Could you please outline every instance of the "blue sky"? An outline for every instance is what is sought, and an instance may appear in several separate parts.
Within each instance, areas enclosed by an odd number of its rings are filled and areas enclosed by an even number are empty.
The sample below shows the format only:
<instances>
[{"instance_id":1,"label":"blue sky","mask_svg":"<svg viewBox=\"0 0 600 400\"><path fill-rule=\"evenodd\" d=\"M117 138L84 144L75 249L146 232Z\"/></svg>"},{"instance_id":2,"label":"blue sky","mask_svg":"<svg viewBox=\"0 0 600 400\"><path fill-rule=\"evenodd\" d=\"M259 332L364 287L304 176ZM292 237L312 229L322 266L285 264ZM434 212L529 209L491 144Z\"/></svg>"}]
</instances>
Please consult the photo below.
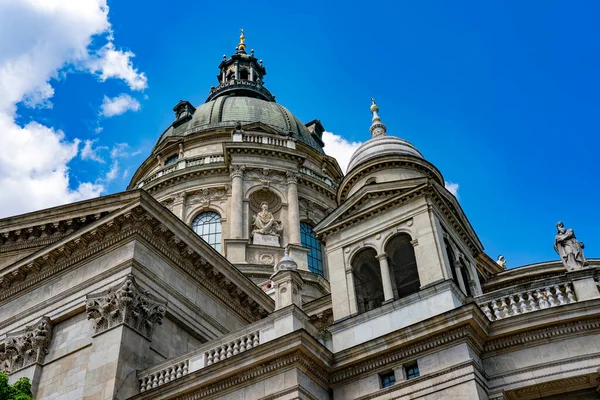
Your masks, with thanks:
<instances>
[{"instance_id":1,"label":"blue sky","mask_svg":"<svg viewBox=\"0 0 600 400\"><path fill-rule=\"evenodd\" d=\"M217 67L223 55L233 53L241 27L245 29L248 45L268 68L265 83L278 100L304 122L319 118L327 130L354 143L369 139L370 96L376 99L389 134L410 140L442 173L446 180L460 185L457 196L491 258L503 253L511 267L558 258L552 247L556 221L563 220L585 244L587 257L600 256L600 213L596 211L600 190L599 165L595 156L600 140L600 23L600 3L594 1L560 2L449 1L341 2L211 2L117 1L81 0L75 11L67 0L48 0L59 5L50 12L42 12L24 0L6 0L0 7L0 55L0 125L7 124L0 152L0 174L5 176L5 193L0 195L4 216L96 195L124 191L136 167L146 158L159 135L173 120L172 108L181 98L200 105L216 81ZM38 149L32 152L6 133L43 128L42 136L31 136ZM30 64L39 74L8 67L31 55ZM101 105L118 97L122 100L112 110ZM32 189L39 176L48 190ZM40 165L24 168L20 179L14 165ZM40 53L40 42L57 51ZM134 107L120 115L119 104ZM328 150L334 154L341 149L331 145ZM11 98L6 89L17 87Z\"/></svg>"}]
</instances>

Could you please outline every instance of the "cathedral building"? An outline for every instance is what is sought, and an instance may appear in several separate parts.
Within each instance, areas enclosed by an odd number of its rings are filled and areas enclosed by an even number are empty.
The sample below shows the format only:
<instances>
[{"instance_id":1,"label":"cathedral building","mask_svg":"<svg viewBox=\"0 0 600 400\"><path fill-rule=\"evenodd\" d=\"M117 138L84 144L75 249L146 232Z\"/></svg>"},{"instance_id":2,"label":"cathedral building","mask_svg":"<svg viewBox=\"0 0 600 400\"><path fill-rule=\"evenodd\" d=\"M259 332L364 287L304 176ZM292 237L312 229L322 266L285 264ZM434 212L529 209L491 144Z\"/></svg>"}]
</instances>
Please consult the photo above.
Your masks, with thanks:
<instances>
[{"instance_id":1,"label":"cathedral building","mask_svg":"<svg viewBox=\"0 0 600 400\"><path fill-rule=\"evenodd\" d=\"M268 400L309 399L424 399L597 399L600 374L600 259L586 259L573 230L559 223L553 233L557 260L506 270L504 261L490 259L455 197L445 188L442 173L412 144L388 131L372 99L370 139L354 152L345 175L334 158L323 153L323 124L317 119L303 124L265 87L266 67L247 50L243 33L235 53L219 63L218 85L211 87L205 103L197 106L182 100L174 106L174 120L158 139L148 158L140 166L124 192L0 220L0 367L12 382L28 376L37 400L212 399Z\"/></svg>"}]
</instances>

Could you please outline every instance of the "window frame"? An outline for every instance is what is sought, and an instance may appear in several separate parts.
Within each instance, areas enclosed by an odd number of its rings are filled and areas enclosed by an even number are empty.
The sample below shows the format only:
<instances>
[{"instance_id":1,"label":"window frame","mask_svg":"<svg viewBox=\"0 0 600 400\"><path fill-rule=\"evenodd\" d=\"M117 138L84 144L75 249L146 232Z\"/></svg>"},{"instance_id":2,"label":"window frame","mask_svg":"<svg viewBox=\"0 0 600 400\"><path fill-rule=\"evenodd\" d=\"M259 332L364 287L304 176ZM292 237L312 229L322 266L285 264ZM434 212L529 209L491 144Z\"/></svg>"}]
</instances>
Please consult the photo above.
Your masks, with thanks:
<instances>
[{"instance_id":1,"label":"window frame","mask_svg":"<svg viewBox=\"0 0 600 400\"><path fill-rule=\"evenodd\" d=\"M380 387L381 389L389 387L394 385L397 383L394 371L387 371L389 372L380 373L379 375L379 379Z\"/></svg>"},{"instance_id":2,"label":"window frame","mask_svg":"<svg viewBox=\"0 0 600 400\"><path fill-rule=\"evenodd\" d=\"M222 228L221 215L217 211L211 210L206 210L197 214L192 220L191 227L193 231L213 248L220 253L222 246ZM210 216L210 219L201 224L197 221L203 216ZM204 232L204 228L199 232L196 228L203 227L208 225L208 232ZM213 231L212 227L216 228Z\"/></svg>"},{"instance_id":3,"label":"window frame","mask_svg":"<svg viewBox=\"0 0 600 400\"><path fill-rule=\"evenodd\" d=\"M414 362L416 363L409 364L405 366L404 366L406 378L408 380L414 379L420 377L420 373L418 365L418 363Z\"/></svg>"},{"instance_id":4,"label":"window frame","mask_svg":"<svg viewBox=\"0 0 600 400\"><path fill-rule=\"evenodd\" d=\"M323 244L319 241L314 232L313 227L309 222L301 221L300 226L301 246L309 250L307 257L307 262L309 271L324 277Z\"/></svg>"}]
</instances>

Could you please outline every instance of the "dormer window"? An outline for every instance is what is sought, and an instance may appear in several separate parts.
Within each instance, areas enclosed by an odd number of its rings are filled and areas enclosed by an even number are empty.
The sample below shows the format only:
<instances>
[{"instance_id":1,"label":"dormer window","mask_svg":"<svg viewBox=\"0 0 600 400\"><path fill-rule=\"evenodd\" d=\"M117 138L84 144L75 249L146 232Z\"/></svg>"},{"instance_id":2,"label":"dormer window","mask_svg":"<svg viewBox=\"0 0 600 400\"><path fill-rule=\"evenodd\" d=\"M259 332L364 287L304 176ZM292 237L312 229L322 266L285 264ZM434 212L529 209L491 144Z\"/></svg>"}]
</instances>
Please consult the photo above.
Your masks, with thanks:
<instances>
[{"instance_id":1,"label":"dormer window","mask_svg":"<svg viewBox=\"0 0 600 400\"><path fill-rule=\"evenodd\" d=\"M165 166L167 166L173 164L177 162L179 158L178 155L173 155L168 158L167 158L165 162Z\"/></svg>"}]
</instances>

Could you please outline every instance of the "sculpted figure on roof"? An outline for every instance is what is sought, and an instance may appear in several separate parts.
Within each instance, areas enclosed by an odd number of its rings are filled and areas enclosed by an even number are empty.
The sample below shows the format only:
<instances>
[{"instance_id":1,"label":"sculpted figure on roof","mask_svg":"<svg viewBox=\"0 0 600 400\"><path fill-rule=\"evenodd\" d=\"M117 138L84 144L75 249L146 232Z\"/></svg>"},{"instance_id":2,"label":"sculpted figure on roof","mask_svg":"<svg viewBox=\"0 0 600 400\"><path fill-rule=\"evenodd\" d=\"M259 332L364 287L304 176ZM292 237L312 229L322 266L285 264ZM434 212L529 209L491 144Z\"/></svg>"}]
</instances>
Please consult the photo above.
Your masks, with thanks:
<instances>
[{"instance_id":1,"label":"sculpted figure on roof","mask_svg":"<svg viewBox=\"0 0 600 400\"><path fill-rule=\"evenodd\" d=\"M583 253L584 244L576 239L573 229L566 229L561 221L556 224L557 230L558 231L555 240L554 249L559 254L564 265L569 270L573 270L582 268L588 264Z\"/></svg>"}]
</instances>

